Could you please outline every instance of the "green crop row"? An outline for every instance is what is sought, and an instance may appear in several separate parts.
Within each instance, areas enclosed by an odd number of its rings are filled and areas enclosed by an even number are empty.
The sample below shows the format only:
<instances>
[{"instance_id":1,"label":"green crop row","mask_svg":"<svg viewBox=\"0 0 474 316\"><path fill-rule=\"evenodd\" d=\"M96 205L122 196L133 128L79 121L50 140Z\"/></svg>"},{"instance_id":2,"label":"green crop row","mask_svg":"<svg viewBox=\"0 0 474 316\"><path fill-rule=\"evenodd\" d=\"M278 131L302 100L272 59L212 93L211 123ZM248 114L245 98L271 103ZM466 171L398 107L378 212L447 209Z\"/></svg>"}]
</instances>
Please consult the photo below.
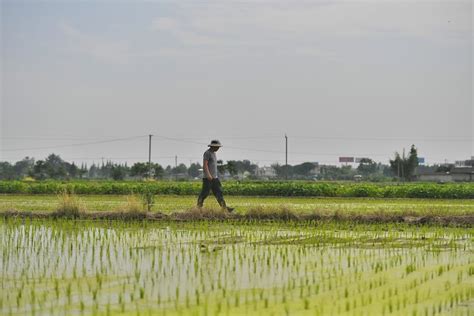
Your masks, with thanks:
<instances>
[{"instance_id":1,"label":"green crop row","mask_svg":"<svg viewBox=\"0 0 474 316\"><path fill-rule=\"evenodd\" d=\"M224 193L228 195L253 196L310 196L333 197L362 197L385 198L414 198L469 199L474 198L474 183L457 183L445 184L423 183L384 184L362 183L337 183L287 182L238 182L230 181L224 183ZM167 195L195 195L199 193L201 186L200 182L99 182L79 181L65 182L55 181L33 182L11 181L0 181L0 194L57 194L65 190L71 191L77 194L114 194L121 195L135 193L139 193L150 190L156 194Z\"/></svg>"}]
</instances>

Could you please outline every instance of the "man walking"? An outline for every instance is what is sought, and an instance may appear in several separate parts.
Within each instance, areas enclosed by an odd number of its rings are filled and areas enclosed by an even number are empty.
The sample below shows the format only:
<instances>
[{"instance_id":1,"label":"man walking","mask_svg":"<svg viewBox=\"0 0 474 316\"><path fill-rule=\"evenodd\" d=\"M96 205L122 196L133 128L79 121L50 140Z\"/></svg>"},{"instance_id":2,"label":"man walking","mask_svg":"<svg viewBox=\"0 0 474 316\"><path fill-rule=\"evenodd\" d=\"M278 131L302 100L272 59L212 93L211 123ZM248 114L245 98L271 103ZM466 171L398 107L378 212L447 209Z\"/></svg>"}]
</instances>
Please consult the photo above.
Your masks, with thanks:
<instances>
[{"instance_id":1,"label":"man walking","mask_svg":"<svg viewBox=\"0 0 474 316\"><path fill-rule=\"evenodd\" d=\"M212 140L210 144L208 145L209 149L204 152L203 159L203 183L201 192L198 198L197 205L198 207L202 207L204 201L208 196L211 190L215 196L220 206L230 212L234 211L234 208L227 207L223 196L220 179L218 179L217 166L217 160L216 153L222 145L219 140Z\"/></svg>"}]
</instances>

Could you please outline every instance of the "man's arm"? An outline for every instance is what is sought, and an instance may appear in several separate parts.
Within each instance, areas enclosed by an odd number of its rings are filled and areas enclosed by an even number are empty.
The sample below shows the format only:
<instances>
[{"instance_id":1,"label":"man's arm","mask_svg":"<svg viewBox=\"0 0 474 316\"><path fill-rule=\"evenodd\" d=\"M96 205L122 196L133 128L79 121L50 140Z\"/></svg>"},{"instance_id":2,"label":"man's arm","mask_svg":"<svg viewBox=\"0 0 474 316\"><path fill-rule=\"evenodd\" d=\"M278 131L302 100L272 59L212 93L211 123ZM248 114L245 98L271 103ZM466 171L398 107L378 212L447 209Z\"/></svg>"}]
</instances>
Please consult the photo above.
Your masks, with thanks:
<instances>
[{"instance_id":1,"label":"man's arm","mask_svg":"<svg viewBox=\"0 0 474 316\"><path fill-rule=\"evenodd\" d=\"M211 174L209 170L208 161L209 160L204 160L203 162L203 166L204 174L207 179L211 181L213 179Z\"/></svg>"}]
</instances>

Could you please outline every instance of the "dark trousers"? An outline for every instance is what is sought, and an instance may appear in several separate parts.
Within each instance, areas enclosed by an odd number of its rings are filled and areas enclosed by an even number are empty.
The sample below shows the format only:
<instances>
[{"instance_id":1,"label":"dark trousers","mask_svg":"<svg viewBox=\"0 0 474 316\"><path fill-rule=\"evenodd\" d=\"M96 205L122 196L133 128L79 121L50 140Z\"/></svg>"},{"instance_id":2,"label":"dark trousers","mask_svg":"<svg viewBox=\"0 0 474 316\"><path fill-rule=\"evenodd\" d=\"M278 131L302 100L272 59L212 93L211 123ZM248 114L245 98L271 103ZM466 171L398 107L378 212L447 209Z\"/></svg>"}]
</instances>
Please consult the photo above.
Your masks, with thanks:
<instances>
[{"instance_id":1,"label":"dark trousers","mask_svg":"<svg viewBox=\"0 0 474 316\"><path fill-rule=\"evenodd\" d=\"M223 196L221 183L219 179L217 178L210 180L206 178L203 178L203 183L201 192L198 198L197 205L198 207L202 207L205 199L209 196L211 189L220 206L224 208L226 207L226 204Z\"/></svg>"}]
</instances>

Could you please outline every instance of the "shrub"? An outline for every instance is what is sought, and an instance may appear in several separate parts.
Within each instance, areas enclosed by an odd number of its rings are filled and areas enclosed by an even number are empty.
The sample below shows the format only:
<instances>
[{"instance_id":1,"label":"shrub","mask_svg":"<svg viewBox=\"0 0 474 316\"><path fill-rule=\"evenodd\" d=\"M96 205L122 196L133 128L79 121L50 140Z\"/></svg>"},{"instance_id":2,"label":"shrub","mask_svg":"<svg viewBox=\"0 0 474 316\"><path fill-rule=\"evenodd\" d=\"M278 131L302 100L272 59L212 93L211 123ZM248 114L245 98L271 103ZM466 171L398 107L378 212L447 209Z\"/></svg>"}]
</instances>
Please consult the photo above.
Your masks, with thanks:
<instances>
[{"instance_id":1,"label":"shrub","mask_svg":"<svg viewBox=\"0 0 474 316\"><path fill-rule=\"evenodd\" d=\"M126 202L123 206L119 208L119 211L127 213L140 213L144 212L144 208L139 197L136 195L131 194L126 196Z\"/></svg>"},{"instance_id":2,"label":"shrub","mask_svg":"<svg viewBox=\"0 0 474 316\"><path fill-rule=\"evenodd\" d=\"M81 216L85 211L85 207L84 205L75 194L65 190L59 195L58 194L59 203L58 207L53 214L59 217L77 218Z\"/></svg>"},{"instance_id":3,"label":"shrub","mask_svg":"<svg viewBox=\"0 0 474 316\"><path fill-rule=\"evenodd\" d=\"M154 201L155 193L152 187L150 186L144 186L143 190L141 194L141 198L143 203L144 208L149 212L150 212L154 204L155 200Z\"/></svg>"}]
</instances>

